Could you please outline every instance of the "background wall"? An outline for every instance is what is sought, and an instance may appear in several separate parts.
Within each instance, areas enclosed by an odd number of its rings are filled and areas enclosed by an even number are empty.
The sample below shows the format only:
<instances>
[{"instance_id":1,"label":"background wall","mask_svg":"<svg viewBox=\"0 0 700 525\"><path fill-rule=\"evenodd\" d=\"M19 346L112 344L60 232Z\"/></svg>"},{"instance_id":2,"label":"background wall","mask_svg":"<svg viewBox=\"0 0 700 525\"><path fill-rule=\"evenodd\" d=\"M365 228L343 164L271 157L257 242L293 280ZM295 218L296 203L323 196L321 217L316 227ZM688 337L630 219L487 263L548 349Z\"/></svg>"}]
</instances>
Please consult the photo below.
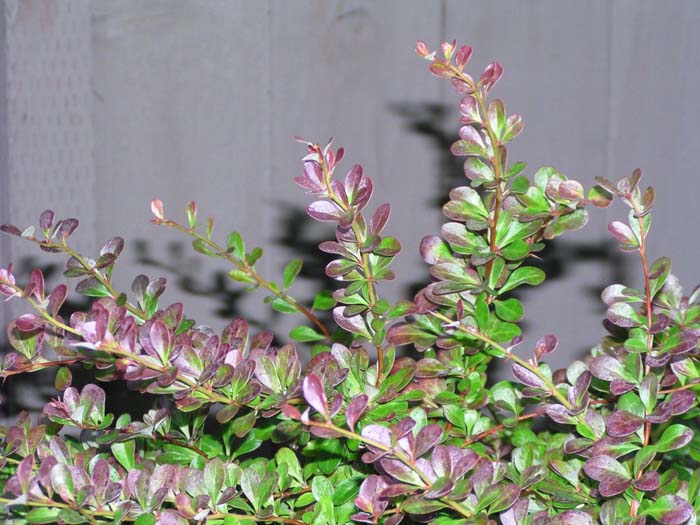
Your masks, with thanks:
<instances>
[{"instance_id":1,"label":"background wall","mask_svg":"<svg viewBox=\"0 0 700 525\"><path fill-rule=\"evenodd\" d=\"M689 288L699 280L700 245L696 231L700 181L695 169L700 115L700 3L692 0L669 2L660 10L652 0L586 1L367 1L93 0L6 0L2 5L0 177L1 220L30 225L45 207L82 218L78 247L94 254L111 235L122 235L129 242L116 280L124 290L137 272L169 277L168 301L187 301L190 316L220 329L235 312L265 323L271 319L260 294L241 296L239 287L221 277L225 267L193 253L183 238L149 225L149 200L158 195L170 214L182 216L185 202L194 198L202 214L215 216L222 238L233 228L266 250L258 269L273 279L292 256L314 261L316 243L332 235L332 229L314 224L301 213L307 198L293 183L304 151L291 137L298 135L322 141L333 135L347 150L346 167L360 161L377 185L373 203L392 202L390 230L405 246L395 265L398 280L380 289L391 300L407 295L410 287L428 277L417 250L421 237L439 230L442 219L439 209L449 188L466 182L447 150L458 130L457 96L446 83L431 76L413 50L417 38L437 48L441 40L455 38L474 47L473 71L498 58L506 72L496 91L511 111L522 113L527 131L512 145L510 158L528 161L530 172L549 164L590 187L596 174L616 179L639 167L658 192L650 253L673 257L673 270ZM528 341L554 331L562 342L553 364L561 366L594 345L602 332L599 293L605 284L620 280L634 285L640 281L635 257L618 253L608 240L605 224L624 211L617 207L594 213L587 229L557 241L548 255L548 282L525 295ZM52 262L21 242L3 237L0 241L0 261L21 263L28 273L32 264ZM298 298L309 299L318 288L306 277L293 289ZM283 341L290 324L276 316L271 324ZM17 306L2 306L3 321L16 313Z\"/></svg>"}]
</instances>

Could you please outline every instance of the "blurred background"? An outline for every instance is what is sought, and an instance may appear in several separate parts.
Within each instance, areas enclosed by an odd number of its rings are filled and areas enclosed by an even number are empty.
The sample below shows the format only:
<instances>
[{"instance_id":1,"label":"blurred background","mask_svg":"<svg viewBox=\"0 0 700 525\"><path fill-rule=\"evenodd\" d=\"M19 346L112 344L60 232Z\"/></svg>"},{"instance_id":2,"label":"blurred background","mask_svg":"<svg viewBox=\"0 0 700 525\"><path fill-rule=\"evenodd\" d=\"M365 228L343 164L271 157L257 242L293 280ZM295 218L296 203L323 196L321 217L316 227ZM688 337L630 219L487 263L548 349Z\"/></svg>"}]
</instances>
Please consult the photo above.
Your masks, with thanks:
<instances>
[{"instance_id":1,"label":"blurred background","mask_svg":"<svg viewBox=\"0 0 700 525\"><path fill-rule=\"evenodd\" d=\"M234 314L247 316L254 325L269 326L283 343L293 322L267 310L261 293L242 294L240 285L225 278L226 266L192 252L187 239L149 224L149 201L157 195L165 204L166 214L184 220L184 203L195 199L201 217L213 216L221 241L234 229L266 252L257 267L264 277L279 280L286 261L299 256L308 263L291 294L305 301L324 285L316 244L333 236L332 227L313 223L302 212L308 197L293 184L304 150L293 138L294 134L324 143L331 136L347 150L341 173L358 161L376 184L372 206L391 201L392 215L387 232L399 238L404 248L394 265L398 278L380 289L387 299L407 298L429 277L417 250L422 236L439 231L448 188L466 184L460 163L447 150L457 134L459 97L446 82L431 76L413 49L418 38L435 48L446 38L471 45L475 53L468 68L476 77L487 63L498 59L506 70L493 95L503 98L509 111L523 114L526 131L513 143L509 160L526 160L529 174L548 164L589 187L598 174L616 180L639 166L657 192L650 253L672 257L674 273L691 289L700 279L700 245L697 232L700 176L697 172L700 70L700 2L693 0L660 3L649 0L585 1L395 1L67 0L4 0L0 24L0 220L23 227L37 223L39 213L50 206L60 217L77 216L82 223L74 238L78 249L93 256L110 236L121 235L128 241L114 280L125 291L138 273L168 277L164 303L185 301L187 315L220 330ZM602 336L600 290L613 281L639 285L639 261L632 255L619 253L609 240L605 225L626 212L616 206L594 211L587 229L558 239L546 253L547 282L536 290L524 290L526 343L519 351L529 354L533 340L546 333L557 333L561 344L552 364L562 366L586 353ZM14 262L23 278L37 265L47 270L56 284L65 261L53 258L18 239L1 236L0 263ZM39 377L6 393L14 407L31 407L42 384L50 392L52 378ZM0 308L2 326L24 309L17 300Z\"/></svg>"}]
</instances>

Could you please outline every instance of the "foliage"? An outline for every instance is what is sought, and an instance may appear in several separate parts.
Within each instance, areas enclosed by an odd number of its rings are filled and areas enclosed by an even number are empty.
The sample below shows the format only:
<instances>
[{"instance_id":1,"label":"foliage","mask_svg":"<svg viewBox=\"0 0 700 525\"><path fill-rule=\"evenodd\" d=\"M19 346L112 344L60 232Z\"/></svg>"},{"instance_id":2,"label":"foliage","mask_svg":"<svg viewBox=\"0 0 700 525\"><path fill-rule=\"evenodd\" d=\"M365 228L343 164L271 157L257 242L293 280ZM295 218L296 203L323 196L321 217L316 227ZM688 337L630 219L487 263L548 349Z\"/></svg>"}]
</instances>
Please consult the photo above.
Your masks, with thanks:
<instances>
[{"instance_id":1,"label":"foliage","mask_svg":"<svg viewBox=\"0 0 700 525\"><path fill-rule=\"evenodd\" d=\"M187 205L184 224L171 219L158 199L152 202L153 222L188 234L196 251L231 263L230 278L267 293L266 300L276 310L306 318L288 336L313 353L304 370L293 342L277 346L269 332L251 334L246 320L236 318L219 334L188 319L181 304L161 304L165 280L136 276L129 295L114 288L111 275L125 242L120 237L109 240L94 259L77 253L68 242L79 221L41 213L38 232L6 225L2 229L68 258L64 277L77 280L76 292L95 299L88 308L64 317L65 283L47 291L42 273L35 269L24 288L17 283L11 267L0 270L0 293L26 301L34 309L9 323L7 334L14 351L5 356L2 377L54 368L57 394L35 424L26 413L1 433L2 514L17 523L250 524L256 522L318 525L357 522L388 525L403 523L537 525L694 524L700 511L700 438L697 434L700 318L700 290L685 294L665 257L650 262L646 247L655 192L641 187L639 170L615 184L600 177L590 191L548 166L527 177L523 162L508 163L506 145L524 129L520 116L507 114L503 101L487 97L503 73L499 63L490 64L476 81L464 71L472 49L444 42L441 57L419 42L417 49L434 75L449 80L460 95L461 128L451 153L464 157L465 185L452 190L443 211L449 222L420 245L432 279L412 300L391 304L379 295L379 283L394 276L390 263L400 249L399 241L383 233L391 212L388 203L367 211L374 184L356 164L341 178L335 172L345 152L306 141L302 175L294 180L313 197L306 211L314 219L335 224L335 239L321 243L320 250L334 257L325 270L341 287L318 294L309 308L289 293L302 264L296 259L285 266L281 284L263 278L255 267L263 250L247 247L236 231L216 242L211 218L201 225L194 202ZM535 261L548 240L585 225L590 206L606 207L614 197L629 207L628 220L611 222L609 230L623 250L639 254L645 280L640 290L616 283L604 289L607 334L586 359L554 372L543 360L558 347L555 335L544 335L525 359L512 351L521 341L523 306L511 293L524 285L538 286L546 277ZM106 392L95 384L72 387L72 367L88 368L98 381L125 381L128 388L159 395L162 402L139 420L106 412ZM511 363L514 381L488 382L488 366L494 358ZM401 345L412 345L418 353L398 354Z\"/></svg>"}]
</instances>

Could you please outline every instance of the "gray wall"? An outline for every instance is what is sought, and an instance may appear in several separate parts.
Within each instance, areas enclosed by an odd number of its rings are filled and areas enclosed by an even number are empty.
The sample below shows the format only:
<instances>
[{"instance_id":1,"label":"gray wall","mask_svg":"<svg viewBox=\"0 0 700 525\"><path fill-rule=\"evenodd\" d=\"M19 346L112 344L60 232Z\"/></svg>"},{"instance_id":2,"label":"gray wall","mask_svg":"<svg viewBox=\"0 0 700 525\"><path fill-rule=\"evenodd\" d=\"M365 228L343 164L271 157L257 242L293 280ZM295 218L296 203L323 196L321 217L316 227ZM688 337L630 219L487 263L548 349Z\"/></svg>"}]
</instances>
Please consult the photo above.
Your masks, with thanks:
<instances>
[{"instance_id":1,"label":"gray wall","mask_svg":"<svg viewBox=\"0 0 700 525\"><path fill-rule=\"evenodd\" d=\"M700 66L700 3L692 0L665 3L662 10L655 1L403 1L297 1L73 0L5 1L2 126L2 219L26 224L48 205L65 215L78 214L83 220L81 248L96 251L108 237L119 233L129 241L117 281L125 288L137 272L169 277L168 300L186 300L189 314L220 329L233 309L263 323L269 316L261 306L262 295L239 297L235 283L220 283L215 275L226 267L192 254L185 239L149 225L149 199L160 196L170 214L182 216L185 201L195 199L202 214L215 216L221 237L234 228L266 249L260 273L274 278L291 257L313 258L313 245L333 232L298 215L307 198L293 183L303 151L293 134L322 141L332 135L347 151L346 167L360 161L376 184L374 204L391 201L393 210L389 231L401 239L405 250L395 263L399 280L381 289L392 300L406 294L406 287L428 277L416 250L422 236L437 231L442 220L439 209L448 188L465 182L446 149L457 130L457 97L445 83L429 75L412 50L419 37L436 47L443 38L456 38L475 47L472 72L498 58L506 72L496 91L510 110L523 114L527 129L511 149L511 159L527 160L531 171L548 164L589 186L597 174L616 179L639 166L658 191L651 253L673 257L675 273L691 288L700 278L696 220L700 184L693 159L698 149ZM631 284L640 282L635 257L618 254L607 241L606 224L624 210L595 211L587 229L556 243L551 259L551 280L526 296L528 342L545 333L558 333L562 348L555 364L564 364L596 342L602 332L599 289L617 278ZM1 241L1 261L22 261L29 252L19 241ZM303 280L295 290L302 299L313 295L313 280ZM271 326L283 337L290 323L275 317Z\"/></svg>"}]
</instances>

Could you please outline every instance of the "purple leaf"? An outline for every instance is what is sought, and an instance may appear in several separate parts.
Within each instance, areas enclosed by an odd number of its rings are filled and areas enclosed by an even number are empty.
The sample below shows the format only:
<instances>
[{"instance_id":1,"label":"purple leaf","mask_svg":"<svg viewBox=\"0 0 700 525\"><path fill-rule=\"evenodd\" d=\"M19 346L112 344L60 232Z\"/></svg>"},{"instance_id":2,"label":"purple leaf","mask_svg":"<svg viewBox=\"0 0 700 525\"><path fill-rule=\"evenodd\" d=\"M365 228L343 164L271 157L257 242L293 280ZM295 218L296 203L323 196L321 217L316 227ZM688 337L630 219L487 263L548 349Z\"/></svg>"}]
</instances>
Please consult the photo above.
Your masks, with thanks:
<instances>
[{"instance_id":1,"label":"purple leaf","mask_svg":"<svg viewBox=\"0 0 700 525\"><path fill-rule=\"evenodd\" d=\"M317 220L322 221L338 221L341 217L343 213L341 209L335 204L329 201L324 200L320 200L311 203L306 210L308 215Z\"/></svg>"},{"instance_id":2,"label":"purple leaf","mask_svg":"<svg viewBox=\"0 0 700 525\"><path fill-rule=\"evenodd\" d=\"M22 332L30 332L39 328L43 326L43 321L37 316L33 314L23 314L14 321L14 323L17 329Z\"/></svg>"},{"instance_id":3,"label":"purple leaf","mask_svg":"<svg viewBox=\"0 0 700 525\"><path fill-rule=\"evenodd\" d=\"M388 499L379 498L381 493L388 485L384 479L376 475L369 475L363 482L359 489L359 493L355 501L355 503L359 509L368 513L374 516L378 516L382 514L388 505Z\"/></svg>"},{"instance_id":4,"label":"purple leaf","mask_svg":"<svg viewBox=\"0 0 700 525\"><path fill-rule=\"evenodd\" d=\"M537 342L535 346L535 355L538 360L542 357L548 354L553 352L556 348L558 344L557 337L551 334L549 334L540 338Z\"/></svg>"},{"instance_id":5,"label":"purple leaf","mask_svg":"<svg viewBox=\"0 0 700 525\"><path fill-rule=\"evenodd\" d=\"M385 457L379 460L379 464L382 470L395 479L401 482L418 486L423 486L421 479L417 472L416 472L399 460Z\"/></svg>"},{"instance_id":6,"label":"purple leaf","mask_svg":"<svg viewBox=\"0 0 700 525\"><path fill-rule=\"evenodd\" d=\"M617 326L627 328L639 326L640 322L640 316L631 304L622 302L616 302L611 305L606 312L606 316L608 320Z\"/></svg>"},{"instance_id":7,"label":"purple leaf","mask_svg":"<svg viewBox=\"0 0 700 525\"><path fill-rule=\"evenodd\" d=\"M605 355L601 355L593 359L590 365L590 370L594 377L608 381L612 381L618 379L625 379L626 375L622 363L617 359L611 356Z\"/></svg>"},{"instance_id":8,"label":"purple leaf","mask_svg":"<svg viewBox=\"0 0 700 525\"><path fill-rule=\"evenodd\" d=\"M523 384L530 387L546 390L546 383L541 379L534 373L523 366L517 363L512 363L512 369L513 373L517 380Z\"/></svg>"},{"instance_id":9,"label":"purple leaf","mask_svg":"<svg viewBox=\"0 0 700 525\"><path fill-rule=\"evenodd\" d=\"M157 357L159 357L165 364L171 345L171 336L169 331L164 322L158 319L152 323L149 332L149 341L151 346Z\"/></svg>"},{"instance_id":10,"label":"purple leaf","mask_svg":"<svg viewBox=\"0 0 700 525\"><path fill-rule=\"evenodd\" d=\"M562 424L575 424L576 420L568 411L563 405L559 404L551 404L546 407L546 415L556 422Z\"/></svg>"},{"instance_id":11,"label":"purple leaf","mask_svg":"<svg viewBox=\"0 0 700 525\"><path fill-rule=\"evenodd\" d=\"M79 224L78 220L74 218L71 218L60 221L60 235L64 241L76 230Z\"/></svg>"},{"instance_id":12,"label":"purple leaf","mask_svg":"<svg viewBox=\"0 0 700 525\"><path fill-rule=\"evenodd\" d=\"M371 440L385 447L389 447L391 444L391 431L386 427L375 424L371 424L363 427L361 434L365 439ZM368 446L375 450L379 450L371 444Z\"/></svg>"},{"instance_id":13,"label":"purple leaf","mask_svg":"<svg viewBox=\"0 0 700 525\"><path fill-rule=\"evenodd\" d=\"M421 456L439 444L443 436L443 428L436 424L424 426L419 432L416 437L415 444L414 457L417 458Z\"/></svg>"},{"instance_id":14,"label":"purple leaf","mask_svg":"<svg viewBox=\"0 0 700 525\"><path fill-rule=\"evenodd\" d=\"M635 234L629 226L619 221L614 221L609 224L608 229L611 234L622 244L632 248L636 248L639 242Z\"/></svg>"},{"instance_id":15,"label":"purple leaf","mask_svg":"<svg viewBox=\"0 0 700 525\"><path fill-rule=\"evenodd\" d=\"M587 475L593 479L599 481L599 490L602 496L607 497L611 497L623 492L632 484L632 480L624 466L612 457L604 455L601 455L590 458L584 463L583 468Z\"/></svg>"},{"instance_id":16,"label":"purple leaf","mask_svg":"<svg viewBox=\"0 0 700 525\"><path fill-rule=\"evenodd\" d=\"M570 510L559 514L546 522L547 525L594 525L593 519L590 515L583 511L574 510Z\"/></svg>"},{"instance_id":17,"label":"purple leaf","mask_svg":"<svg viewBox=\"0 0 700 525\"><path fill-rule=\"evenodd\" d=\"M693 517L694 511L692 506L684 499L678 496L668 494L661 497L646 508L643 512L644 515L649 515L656 520L665 525L680 525L685 523Z\"/></svg>"},{"instance_id":18,"label":"purple leaf","mask_svg":"<svg viewBox=\"0 0 700 525\"><path fill-rule=\"evenodd\" d=\"M368 401L368 395L362 394L352 399L348 406L345 413L347 423L349 428L354 431L355 425L359 418L366 409Z\"/></svg>"},{"instance_id":19,"label":"purple leaf","mask_svg":"<svg viewBox=\"0 0 700 525\"><path fill-rule=\"evenodd\" d=\"M333 316L337 325L349 332L369 338L370 336L362 316L361 315L357 315L350 317L345 317L344 312L346 307L342 306L333 309Z\"/></svg>"},{"instance_id":20,"label":"purple leaf","mask_svg":"<svg viewBox=\"0 0 700 525\"><path fill-rule=\"evenodd\" d=\"M53 289L48 298L48 305L47 309L54 318L58 313L65 300L67 293L67 286L64 284L60 284Z\"/></svg>"},{"instance_id":21,"label":"purple leaf","mask_svg":"<svg viewBox=\"0 0 700 525\"><path fill-rule=\"evenodd\" d=\"M379 206L371 217L370 222L369 228L371 234L378 235L382 232L389 218L390 214L390 205L386 203Z\"/></svg>"},{"instance_id":22,"label":"purple leaf","mask_svg":"<svg viewBox=\"0 0 700 525\"><path fill-rule=\"evenodd\" d=\"M484 95L485 96L490 90L498 81L501 77L503 73L503 68L499 62L495 62L488 65L484 70L479 80L479 84L482 88Z\"/></svg>"},{"instance_id":23,"label":"purple leaf","mask_svg":"<svg viewBox=\"0 0 700 525\"><path fill-rule=\"evenodd\" d=\"M20 237L21 237L22 233L22 231L17 227L11 224L4 224L0 226L0 231L13 235Z\"/></svg>"},{"instance_id":24,"label":"purple leaf","mask_svg":"<svg viewBox=\"0 0 700 525\"><path fill-rule=\"evenodd\" d=\"M641 477L634 482L635 487L641 490L646 491L654 491L658 489L660 482L660 478L658 472L654 471L649 471L644 473Z\"/></svg>"},{"instance_id":25,"label":"purple leaf","mask_svg":"<svg viewBox=\"0 0 700 525\"><path fill-rule=\"evenodd\" d=\"M613 437L625 437L639 430L644 424L644 419L624 410L618 410L609 416L607 422L608 434Z\"/></svg>"},{"instance_id":26,"label":"purple leaf","mask_svg":"<svg viewBox=\"0 0 700 525\"><path fill-rule=\"evenodd\" d=\"M329 411L328 404L323 384L318 376L314 373L310 373L304 378L302 388L304 397L309 404L311 406L328 420L329 418Z\"/></svg>"},{"instance_id":27,"label":"purple leaf","mask_svg":"<svg viewBox=\"0 0 700 525\"><path fill-rule=\"evenodd\" d=\"M610 392L614 395L619 396L632 390L636 387L634 384L623 380L615 379L610 384Z\"/></svg>"}]
</instances>

